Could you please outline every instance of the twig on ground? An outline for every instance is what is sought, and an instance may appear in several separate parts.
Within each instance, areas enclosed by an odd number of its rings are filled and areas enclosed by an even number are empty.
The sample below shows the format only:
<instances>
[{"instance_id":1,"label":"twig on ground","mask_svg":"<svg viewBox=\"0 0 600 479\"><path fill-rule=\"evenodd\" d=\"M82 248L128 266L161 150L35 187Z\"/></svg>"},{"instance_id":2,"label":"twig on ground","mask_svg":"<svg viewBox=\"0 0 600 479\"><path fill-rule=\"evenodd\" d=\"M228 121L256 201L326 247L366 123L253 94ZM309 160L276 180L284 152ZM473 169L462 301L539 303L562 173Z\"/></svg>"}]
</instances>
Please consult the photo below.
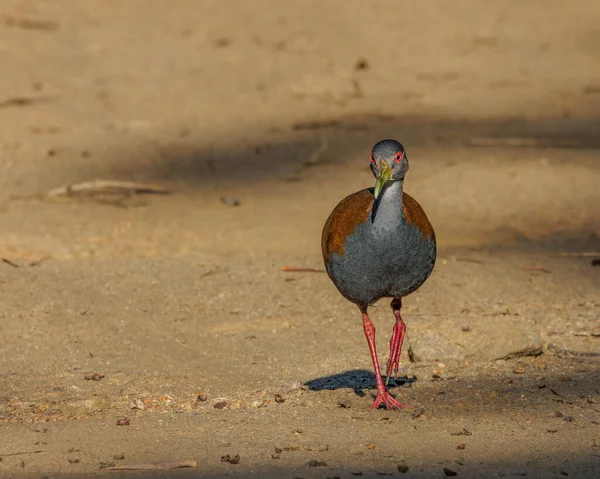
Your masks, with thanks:
<instances>
[{"instance_id":1,"label":"twig on ground","mask_svg":"<svg viewBox=\"0 0 600 479\"><path fill-rule=\"evenodd\" d=\"M562 252L560 253L552 254L549 256L554 257L600 257L600 252Z\"/></svg>"},{"instance_id":2,"label":"twig on ground","mask_svg":"<svg viewBox=\"0 0 600 479\"><path fill-rule=\"evenodd\" d=\"M108 180L95 180L91 181L78 183L60 187L50 190L47 194L48 197L70 196L83 195L89 195L107 193L134 194L170 194L169 190L163 186L151 184L138 183L130 181Z\"/></svg>"},{"instance_id":3,"label":"twig on ground","mask_svg":"<svg viewBox=\"0 0 600 479\"><path fill-rule=\"evenodd\" d=\"M22 107L29 106L42 103L47 103L55 100L54 98L48 97L11 97L4 100L0 101L0 109L14 107Z\"/></svg>"},{"instance_id":4,"label":"twig on ground","mask_svg":"<svg viewBox=\"0 0 600 479\"><path fill-rule=\"evenodd\" d=\"M527 266L523 266L521 269L522 271L535 272L551 273L551 271L546 268L542 266L534 265L531 265Z\"/></svg>"},{"instance_id":5,"label":"twig on ground","mask_svg":"<svg viewBox=\"0 0 600 479\"><path fill-rule=\"evenodd\" d=\"M101 468L103 470L112 470L116 471L121 470L163 470L183 468L195 468L198 463L194 460L182 460L180 461L162 462L158 462L135 464L124 464Z\"/></svg>"},{"instance_id":6,"label":"twig on ground","mask_svg":"<svg viewBox=\"0 0 600 479\"><path fill-rule=\"evenodd\" d=\"M26 267L32 267L37 266L47 259L51 257L49 256L43 256L43 257L25 264L20 264L13 261L9 259L4 257L0 257L0 259L2 262L7 264L15 268Z\"/></svg>"},{"instance_id":7,"label":"twig on ground","mask_svg":"<svg viewBox=\"0 0 600 479\"><path fill-rule=\"evenodd\" d=\"M325 270L313 268L304 268L288 266L283 266L281 271L288 272L308 272L319 273L323 273L326 271Z\"/></svg>"},{"instance_id":8,"label":"twig on ground","mask_svg":"<svg viewBox=\"0 0 600 479\"><path fill-rule=\"evenodd\" d=\"M3 262L13 267L18 268L20 267L20 265L6 258L1 258L2 262Z\"/></svg>"},{"instance_id":9,"label":"twig on ground","mask_svg":"<svg viewBox=\"0 0 600 479\"><path fill-rule=\"evenodd\" d=\"M24 455L42 453L46 451L40 450L35 450L33 451L27 451L11 453L0 453L0 457L16 456L20 455Z\"/></svg>"},{"instance_id":10,"label":"twig on ground","mask_svg":"<svg viewBox=\"0 0 600 479\"><path fill-rule=\"evenodd\" d=\"M481 146L492 147L496 146L511 147L552 147L556 148L573 147L583 147L595 144L597 142L592 138L564 138L550 137L546 138L532 137L474 137L469 139L469 144L473 146Z\"/></svg>"}]
</instances>

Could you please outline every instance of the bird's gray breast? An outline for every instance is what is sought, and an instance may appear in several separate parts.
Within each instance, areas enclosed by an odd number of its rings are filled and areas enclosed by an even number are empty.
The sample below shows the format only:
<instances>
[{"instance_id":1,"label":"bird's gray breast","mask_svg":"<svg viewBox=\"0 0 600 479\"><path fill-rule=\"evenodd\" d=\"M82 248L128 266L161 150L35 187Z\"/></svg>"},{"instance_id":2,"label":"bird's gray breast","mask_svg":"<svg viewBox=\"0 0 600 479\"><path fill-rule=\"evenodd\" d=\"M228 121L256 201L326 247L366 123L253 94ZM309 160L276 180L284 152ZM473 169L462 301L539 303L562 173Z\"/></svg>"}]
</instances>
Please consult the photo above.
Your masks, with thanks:
<instances>
[{"instance_id":1,"label":"bird's gray breast","mask_svg":"<svg viewBox=\"0 0 600 479\"><path fill-rule=\"evenodd\" d=\"M328 268L329 272L341 293L347 298L355 303L368 305L383 297L399 297L404 296L418 289L432 272L436 255L435 238L426 238L417 227L402 220L400 226L385 230L377 229L371 221L361 225L346 239L343 256L334 254Z\"/></svg>"}]
</instances>

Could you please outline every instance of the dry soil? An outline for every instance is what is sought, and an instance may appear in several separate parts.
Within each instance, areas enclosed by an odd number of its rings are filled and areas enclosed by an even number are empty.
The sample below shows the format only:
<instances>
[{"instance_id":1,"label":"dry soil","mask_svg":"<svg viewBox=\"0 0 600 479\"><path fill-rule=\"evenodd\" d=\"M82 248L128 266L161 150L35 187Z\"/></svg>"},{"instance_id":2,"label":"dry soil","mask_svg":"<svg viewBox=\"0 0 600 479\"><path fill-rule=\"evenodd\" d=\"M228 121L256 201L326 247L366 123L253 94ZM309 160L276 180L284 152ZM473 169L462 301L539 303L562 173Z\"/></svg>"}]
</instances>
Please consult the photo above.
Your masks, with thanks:
<instances>
[{"instance_id":1,"label":"dry soil","mask_svg":"<svg viewBox=\"0 0 600 479\"><path fill-rule=\"evenodd\" d=\"M388 475L407 477L600 477L600 122L600 2L535 1L276 1L3 0L0 11L0 478L159 477L371 478ZM371 410L374 379L357 309L340 296L321 269L320 232L328 213L343 196L373 184L367 157L373 143L388 136L404 142L411 164L405 189L424 206L437 232L439 259L430 281L404 301L409 338L391 392L408 407L400 411ZM48 195L52 189L96 180L131 181L165 187L171 194L116 192ZM384 301L372 309L383 363L394 318ZM195 460L194 468L164 471L116 472L103 467ZM285 267L317 270L284 272Z\"/></svg>"}]
</instances>

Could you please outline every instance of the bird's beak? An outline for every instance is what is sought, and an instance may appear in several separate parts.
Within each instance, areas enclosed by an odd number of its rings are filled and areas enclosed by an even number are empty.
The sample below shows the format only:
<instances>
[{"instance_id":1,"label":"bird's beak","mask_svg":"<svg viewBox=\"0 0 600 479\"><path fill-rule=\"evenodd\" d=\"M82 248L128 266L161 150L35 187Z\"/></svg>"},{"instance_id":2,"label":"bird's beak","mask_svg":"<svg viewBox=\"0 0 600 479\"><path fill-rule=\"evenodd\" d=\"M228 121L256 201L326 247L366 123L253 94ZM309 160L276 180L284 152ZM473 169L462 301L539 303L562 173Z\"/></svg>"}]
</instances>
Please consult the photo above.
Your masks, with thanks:
<instances>
[{"instance_id":1,"label":"bird's beak","mask_svg":"<svg viewBox=\"0 0 600 479\"><path fill-rule=\"evenodd\" d=\"M376 184L374 190L374 199L377 200L380 195L383 188L386 183L391 179L392 175L392 171L388 163L384 160L380 160L377 165L376 170Z\"/></svg>"}]
</instances>

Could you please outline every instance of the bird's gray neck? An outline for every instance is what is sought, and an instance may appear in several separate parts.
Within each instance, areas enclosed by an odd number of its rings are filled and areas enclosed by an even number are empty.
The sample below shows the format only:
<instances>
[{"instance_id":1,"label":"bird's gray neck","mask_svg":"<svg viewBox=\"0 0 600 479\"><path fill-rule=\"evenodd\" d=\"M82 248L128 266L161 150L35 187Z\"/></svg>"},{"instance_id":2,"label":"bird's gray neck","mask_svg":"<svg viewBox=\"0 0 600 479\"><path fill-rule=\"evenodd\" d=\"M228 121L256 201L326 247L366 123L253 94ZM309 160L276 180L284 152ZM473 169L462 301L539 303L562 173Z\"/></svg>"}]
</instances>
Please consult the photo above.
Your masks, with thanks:
<instances>
[{"instance_id":1,"label":"bird's gray neck","mask_svg":"<svg viewBox=\"0 0 600 479\"><path fill-rule=\"evenodd\" d=\"M374 233L379 233L383 234L387 231L395 231L397 226L402 222L403 194L403 181L388 182L382 191L377 205L373 222L373 228Z\"/></svg>"}]
</instances>

